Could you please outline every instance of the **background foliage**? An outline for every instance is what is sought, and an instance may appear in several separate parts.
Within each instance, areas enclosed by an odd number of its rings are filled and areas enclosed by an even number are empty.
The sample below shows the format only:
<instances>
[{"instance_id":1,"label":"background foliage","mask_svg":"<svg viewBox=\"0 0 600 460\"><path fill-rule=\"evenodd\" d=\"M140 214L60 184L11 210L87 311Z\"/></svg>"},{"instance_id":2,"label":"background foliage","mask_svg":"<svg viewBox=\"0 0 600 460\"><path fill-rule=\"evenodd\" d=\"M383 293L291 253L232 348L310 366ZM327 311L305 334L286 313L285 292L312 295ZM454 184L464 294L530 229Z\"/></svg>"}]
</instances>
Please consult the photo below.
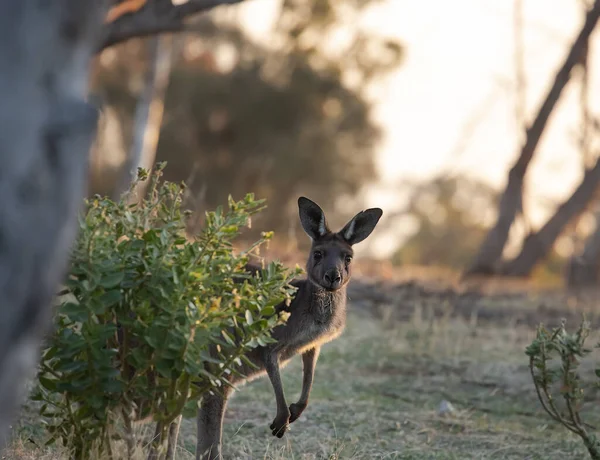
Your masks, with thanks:
<instances>
[{"instance_id":1,"label":"background foliage","mask_svg":"<svg viewBox=\"0 0 600 460\"><path fill-rule=\"evenodd\" d=\"M285 0L267 41L258 42L249 36L233 21L204 18L182 37L165 100L165 116L158 147L158 158L170 162L165 178L175 181L186 180L193 196L202 195L201 206L210 209L226 201L228 194L240 196L250 190L269 201L269 207L260 217L262 227L284 232L298 226L295 201L298 195L310 196L334 215L340 198L355 197L362 187L376 179L374 156L382 134L372 115L370 87L401 62L402 49L399 44L359 27L360 14L374 0L365 2L320 0L302 1ZM140 74L146 64L141 42L132 42L108 52L96 72L96 87L116 111L128 146ZM96 175L95 191L109 192L111 185L110 174Z\"/></svg>"}]
</instances>

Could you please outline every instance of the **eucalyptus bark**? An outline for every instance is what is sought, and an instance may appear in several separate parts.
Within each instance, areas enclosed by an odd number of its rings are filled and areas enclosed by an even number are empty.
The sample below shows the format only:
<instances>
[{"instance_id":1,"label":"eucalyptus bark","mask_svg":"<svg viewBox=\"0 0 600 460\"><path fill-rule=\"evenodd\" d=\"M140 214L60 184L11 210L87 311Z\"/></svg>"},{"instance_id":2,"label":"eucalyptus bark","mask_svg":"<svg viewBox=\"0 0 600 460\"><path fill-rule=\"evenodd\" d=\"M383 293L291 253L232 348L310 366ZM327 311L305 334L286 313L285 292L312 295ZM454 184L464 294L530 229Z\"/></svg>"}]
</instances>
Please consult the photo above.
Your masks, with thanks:
<instances>
[{"instance_id":1,"label":"eucalyptus bark","mask_svg":"<svg viewBox=\"0 0 600 460\"><path fill-rule=\"evenodd\" d=\"M76 215L84 194L89 150L96 130L97 111L86 102L89 65L97 42L104 10L101 0L56 0L45 2L34 0L0 2L0 90L2 97L0 109L0 294L3 303L0 312L0 448L6 441L9 424L24 396L24 382L35 370L42 338L49 326L51 317L50 302L64 273L69 249L76 232Z\"/></svg>"}]
</instances>

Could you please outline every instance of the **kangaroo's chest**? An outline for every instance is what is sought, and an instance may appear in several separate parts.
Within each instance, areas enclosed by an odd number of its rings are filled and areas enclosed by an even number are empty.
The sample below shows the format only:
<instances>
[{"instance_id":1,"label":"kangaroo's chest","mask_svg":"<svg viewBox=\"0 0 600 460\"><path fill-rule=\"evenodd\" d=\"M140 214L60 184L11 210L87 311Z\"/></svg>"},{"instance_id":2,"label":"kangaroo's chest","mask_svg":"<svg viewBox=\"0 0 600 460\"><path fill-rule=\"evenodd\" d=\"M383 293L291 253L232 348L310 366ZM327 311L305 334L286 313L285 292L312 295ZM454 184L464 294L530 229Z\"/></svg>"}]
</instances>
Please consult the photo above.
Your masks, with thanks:
<instances>
[{"instance_id":1,"label":"kangaroo's chest","mask_svg":"<svg viewBox=\"0 0 600 460\"><path fill-rule=\"evenodd\" d=\"M309 304L301 301L306 299L296 297L289 310L290 315L285 325L279 326L273 330L272 336L277 342L267 347L259 347L253 350L248 354L248 358L255 364L257 368L245 367L242 373L247 377L243 380L250 380L264 373L264 352L274 352L278 355L280 366L285 366L293 356L303 353L308 350L322 345L338 337L344 330L346 319L346 310L345 293L340 293L340 297L334 299L335 303Z\"/></svg>"},{"instance_id":2,"label":"kangaroo's chest","mask_svg":"<svg viewBox=\"0 0 600 460\"><path fill-rule=\"evenodd\" d=\"M286 324L277 334L279 352L282 359L288 359L296 354L300 354L309 349L319 346L336 338L341 334L344 328L346 319L345 302L338 302L332 307L329 305L320 305L309 311L301 310L292 312Z\"/></svg>"}]
</instances>

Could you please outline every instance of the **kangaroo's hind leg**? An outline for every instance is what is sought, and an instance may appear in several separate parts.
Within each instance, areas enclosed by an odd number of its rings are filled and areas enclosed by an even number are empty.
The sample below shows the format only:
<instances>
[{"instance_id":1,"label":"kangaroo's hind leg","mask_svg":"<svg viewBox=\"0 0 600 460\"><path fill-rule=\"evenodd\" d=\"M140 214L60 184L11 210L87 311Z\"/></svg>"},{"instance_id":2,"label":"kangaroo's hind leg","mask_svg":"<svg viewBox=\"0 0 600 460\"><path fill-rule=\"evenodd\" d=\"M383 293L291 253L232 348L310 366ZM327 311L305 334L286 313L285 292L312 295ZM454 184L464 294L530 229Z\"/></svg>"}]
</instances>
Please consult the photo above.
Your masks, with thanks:
<instances>
[{"instance_id":1,"label":"kangaroo's hind leg","mask_svg":"<svg viewBox=\"0 0 600 460\"><path fill-rule=\"evenodd\" d=\"M223 419L228 398L232 392L232 388L226 387L222 389L222 394L213 393L204 395L198 412L197 421L197 437L196 460L222 460L221 448Z\"/></svg>"}]
</instances>

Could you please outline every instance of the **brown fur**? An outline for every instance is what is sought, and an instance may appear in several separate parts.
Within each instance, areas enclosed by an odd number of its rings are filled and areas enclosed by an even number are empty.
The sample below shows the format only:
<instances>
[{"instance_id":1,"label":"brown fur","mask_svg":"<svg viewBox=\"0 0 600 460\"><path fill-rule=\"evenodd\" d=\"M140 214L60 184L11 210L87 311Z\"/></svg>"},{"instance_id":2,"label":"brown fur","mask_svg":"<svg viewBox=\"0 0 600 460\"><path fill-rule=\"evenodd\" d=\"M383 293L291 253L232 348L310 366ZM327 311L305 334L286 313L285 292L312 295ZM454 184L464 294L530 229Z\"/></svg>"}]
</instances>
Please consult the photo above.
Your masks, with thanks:
<instances>
[{"instance_id":1,"label":"brown fur","mask_svg":"<svg viewBox=\"0 0 600 460\"><path fill-rule=\"evenodd\" d=\"M381 209L370 209L356 215L340 232L334 233L327 228L324 214L320 207L302 196L298 201L302 226L313 241L306 267L307 279L292 282L298 289L289 307L282 305L277 307L291 312L287 323L274 329L271 335L278 341L265 347L258 347L249 353L248 358L257 368L246 367L241 371L245 378L232 377L232 383L236 384L253 379L267 373L274 390L277 407L276 415L270 427L272 434L280 438L285 434L290 424L298 418L307 406L313 380L316 363L322 345L338 337L344 329L346 318L346 286L351 276L352 245L364 240L371 233L382 214ZM221 443L222 423L227 401L232 391L229 387L221 394L208 394L204 396L197 416L198 437L196 458L200 460L212 460L221 459ZM299 353L303 358L303 381L301 395L298 401L288 406L278 370ZM248 271L255 272L259 268L255 266L249 266Z\"/></svg>"}]
</instances>

